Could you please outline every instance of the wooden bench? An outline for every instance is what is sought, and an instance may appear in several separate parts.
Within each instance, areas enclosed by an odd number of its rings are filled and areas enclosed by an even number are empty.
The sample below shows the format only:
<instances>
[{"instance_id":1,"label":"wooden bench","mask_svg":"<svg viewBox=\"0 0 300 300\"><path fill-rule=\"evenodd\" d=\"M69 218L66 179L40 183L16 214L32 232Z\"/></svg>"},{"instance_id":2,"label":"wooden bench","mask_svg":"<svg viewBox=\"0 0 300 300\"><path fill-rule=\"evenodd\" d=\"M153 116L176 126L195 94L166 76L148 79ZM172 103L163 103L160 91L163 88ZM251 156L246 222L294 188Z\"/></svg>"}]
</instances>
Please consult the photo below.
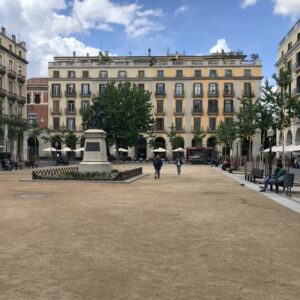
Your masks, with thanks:
<instances>
[{"instance_id":1,"label":"wooden bench","mask_svg":"<svg viewBox=\"0 0 300 300\"><path fill-rule=\"evenodd\" d=\"M12 161L12 168L16 169L14 170L21 169L23 168L23 166L22 162L20 162Z\"/></svg>"},{"instance_id":2,"label":"wooden bench","mask_svg":"<svg viewBox=\"0 0 300 300\"><path fill-rule=\"evenodd\" d=\"M286 188L286 194L287 196L291 196L291 192L292 188L294 185L294 180L295 174L290 173L286 173L283 178L282 180L278 180L274 183L270 183L270 188L271 192L273 189L273 185L275 185L275 192L278 193L279 191L279 186L281 186L283 187L283 191L284 193Z\"/></svg>"},{"instance_id":3,"label":"wooden bench","mask_svg":"<svg viewBox=\"0 0 300 300\"><path fill-rule=\"evenodd\" d=\"M38 162L30 161L26 161L25 164L26 167L28 167L35 168L33 167L37 168L38 166Z\"/></svg>"},{"instance_id":4,"label":"wooden bench","mask_svg":"<svg viewBox=\"0 0 300 300\"><path fill-rule=\"evenodd\" d=\"M253 168L252 170L247 170L245 174L245 179L251 181L256 182L256 178L263 178L264 170L260 169Z\"/></svg>"}]
</instances>

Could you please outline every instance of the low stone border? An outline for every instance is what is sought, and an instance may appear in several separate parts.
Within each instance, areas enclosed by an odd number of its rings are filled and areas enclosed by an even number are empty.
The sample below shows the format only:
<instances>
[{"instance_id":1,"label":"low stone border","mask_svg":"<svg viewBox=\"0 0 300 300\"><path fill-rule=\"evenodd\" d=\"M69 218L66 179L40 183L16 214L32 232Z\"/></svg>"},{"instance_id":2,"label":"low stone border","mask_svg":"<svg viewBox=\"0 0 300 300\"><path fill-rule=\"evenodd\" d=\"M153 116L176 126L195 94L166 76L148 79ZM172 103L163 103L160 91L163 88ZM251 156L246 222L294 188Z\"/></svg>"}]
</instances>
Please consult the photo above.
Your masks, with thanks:
<instances>
[{"instance_id":1,"label":"low stone border","mask_svg":"<svg viewBox=\"0 0 300 300\"><path fill-rule=\"evenodd\" d=\"M32 173L32 179L45 180L78 180L104 182L125 181L131 178L136 177L142 175L142 167L131 169L124 169L118 170L117 176L113 178L103 178L103 180L95 179L91 176L90 178L67 178L62 176L69 173L79 173L79 166L65 166L63 167L56 167L48 168L33 170Z\"/></svg>"}]
</instances>

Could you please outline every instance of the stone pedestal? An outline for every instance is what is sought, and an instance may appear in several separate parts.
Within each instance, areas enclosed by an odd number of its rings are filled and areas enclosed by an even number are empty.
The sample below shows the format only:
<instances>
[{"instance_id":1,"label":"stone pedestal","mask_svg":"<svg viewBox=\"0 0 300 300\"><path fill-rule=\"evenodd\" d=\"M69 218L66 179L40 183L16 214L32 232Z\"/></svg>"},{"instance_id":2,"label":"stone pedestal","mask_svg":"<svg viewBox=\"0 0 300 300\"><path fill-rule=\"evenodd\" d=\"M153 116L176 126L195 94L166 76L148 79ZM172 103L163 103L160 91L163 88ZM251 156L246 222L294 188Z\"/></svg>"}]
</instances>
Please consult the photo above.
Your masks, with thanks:
<instances>
[{"instance_id":1,"label":"stone pedestal","mask_svg":"<svg viewBox=\"0 0 300 300\"><path fill-rule=\"evenodd\" d=\"M112 168L110 163L107 160L107 154L105 138L106 138L106 132L101 129L90 129L84 132L85 139L84 156L82 161L79 166L79 172L85 173L90 172L97 172L101 173L103 172L110 173Z\"/></svg>"}]
</instances>

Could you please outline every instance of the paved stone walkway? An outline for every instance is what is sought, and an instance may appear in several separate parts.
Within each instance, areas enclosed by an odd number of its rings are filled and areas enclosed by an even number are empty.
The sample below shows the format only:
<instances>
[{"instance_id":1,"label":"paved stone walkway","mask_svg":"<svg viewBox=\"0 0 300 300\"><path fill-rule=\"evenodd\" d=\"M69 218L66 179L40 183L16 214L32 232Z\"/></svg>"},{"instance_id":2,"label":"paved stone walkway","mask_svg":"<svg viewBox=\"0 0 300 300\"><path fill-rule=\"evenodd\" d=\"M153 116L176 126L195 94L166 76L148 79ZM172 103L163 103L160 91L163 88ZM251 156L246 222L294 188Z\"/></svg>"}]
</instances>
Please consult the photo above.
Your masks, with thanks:
<instances>
[{"instance_id":1,"label":"paved stone walkway","mask_svg":"<svg viewBox=\"0 0 300 300\"><path fill-rule=\"evenodd\" d=\"M181 177L176 174L176 165L163 165L161 180L154 180L152 165L143 165L144 171L152 174L129 185L116 185L80 182L41 182L19 181L30 177L30 171L0 172L0 299L199 299L299 299L300 291L300 215L235 181L215 168L204 166L183 166Z\"/></svg>"}]
</instances>

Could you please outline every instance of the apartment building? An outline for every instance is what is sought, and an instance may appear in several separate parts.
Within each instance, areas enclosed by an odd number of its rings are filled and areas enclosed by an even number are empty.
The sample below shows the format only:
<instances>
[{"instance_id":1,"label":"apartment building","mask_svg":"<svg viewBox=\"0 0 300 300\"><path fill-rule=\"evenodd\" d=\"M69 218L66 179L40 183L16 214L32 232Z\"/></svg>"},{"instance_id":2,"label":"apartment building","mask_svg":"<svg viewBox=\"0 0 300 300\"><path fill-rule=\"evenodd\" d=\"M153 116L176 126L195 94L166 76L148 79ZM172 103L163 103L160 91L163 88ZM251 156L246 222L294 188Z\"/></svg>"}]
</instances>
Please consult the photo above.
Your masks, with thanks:
<instances>
[{"instance_id":1,"label":"apartment building","mask_svg":"<svg viewBox=\"0 0 300 300\"><path fill-rule=\"evenodd\" d=\"M260 95L260 91L262 75L262 64L259 59L247 60L245 55L233 53L229 54L215 54L203 56L191 56L177 53L173 55L159 56L152 56L149 48L148 56L110 56L99 53L99 56L78 56L74 53L68 57L54 57L54 61L49 63L48 71L49 85L49 125L51 130L58 130L61 126L65 126L79 135L82 131L79 109L90 104L92 97L99 95L105 89L107 82L113 80L121 83L127 81L134 82L140 87L150 91L154 117L156 121L155 133L157 143L171 153L171 147L167 135L173 123L178 136L183 138L185 147L190 147L194 145L194 133L198 130L205 132L204 145L215 147L216 143L215 132L220 121L229 122L235 118L235 114L240 108L240 102L238 98L250 96L250 94ZM133 155L137 156L146 151L149 158L153 155L147 146L147 141L142 137L140 143L135 147ZM242 140L240 147L235 148L242 152ZM252 150L259 149L260 145Z\"/></svg>"},{"instance_id":2,"label":"apartment building","mask_svg":"<svg viewBox=\"0 0 300 300\"><path fill-rule=\"evenodd\" d=\"M18 42L15 35L8 36L4 27L2 26L0 34L0 104L2 113L6 119L19 114L25 119L26 117L26 68L28 63L26 59L26 49L25 42ZM27 151L25 132L16 139L12 138L8 130L7 126L5 126L0 134L0 145L2 145L0 152L9 153L14 160L21 160L26 159Z\"/></svg>"},{"instance_id":3,"label":"apartment building","mask_svg":"<svg viewBox=\"0 0 300 300\"><path fill-rule=\"evenodd\" d=\"M47 156L48 153L42 151L47 146L41 137L47 135L48 123L48 78L31 78L27 80L27 114L28 128L28 140L27 144L28 150L28 155L29 159L33 156ZM37 127L39 130L39 134L36 136L36 132ZM45 131L42 130L45 129Z\"/></svg>"},{"instance_id":4,"label":"apartment building","mask_svg":"<svg viewBox=\"0 0 300 300\"><path fill-rule=\"evenodd\" d=\"M300 97L300 18L286 35L280 42L278 46L277 57L277 61L276 65L278 74L279 74L280 70L287 68L290 72L292 77L292 81L290 89L292 95ZM300 145L300 118L296 118L288 129L283 132L283 140L285 145ZM279 145L281 139L279 131L277 134L277 142Z\"/></svg>"}]
</instances>

